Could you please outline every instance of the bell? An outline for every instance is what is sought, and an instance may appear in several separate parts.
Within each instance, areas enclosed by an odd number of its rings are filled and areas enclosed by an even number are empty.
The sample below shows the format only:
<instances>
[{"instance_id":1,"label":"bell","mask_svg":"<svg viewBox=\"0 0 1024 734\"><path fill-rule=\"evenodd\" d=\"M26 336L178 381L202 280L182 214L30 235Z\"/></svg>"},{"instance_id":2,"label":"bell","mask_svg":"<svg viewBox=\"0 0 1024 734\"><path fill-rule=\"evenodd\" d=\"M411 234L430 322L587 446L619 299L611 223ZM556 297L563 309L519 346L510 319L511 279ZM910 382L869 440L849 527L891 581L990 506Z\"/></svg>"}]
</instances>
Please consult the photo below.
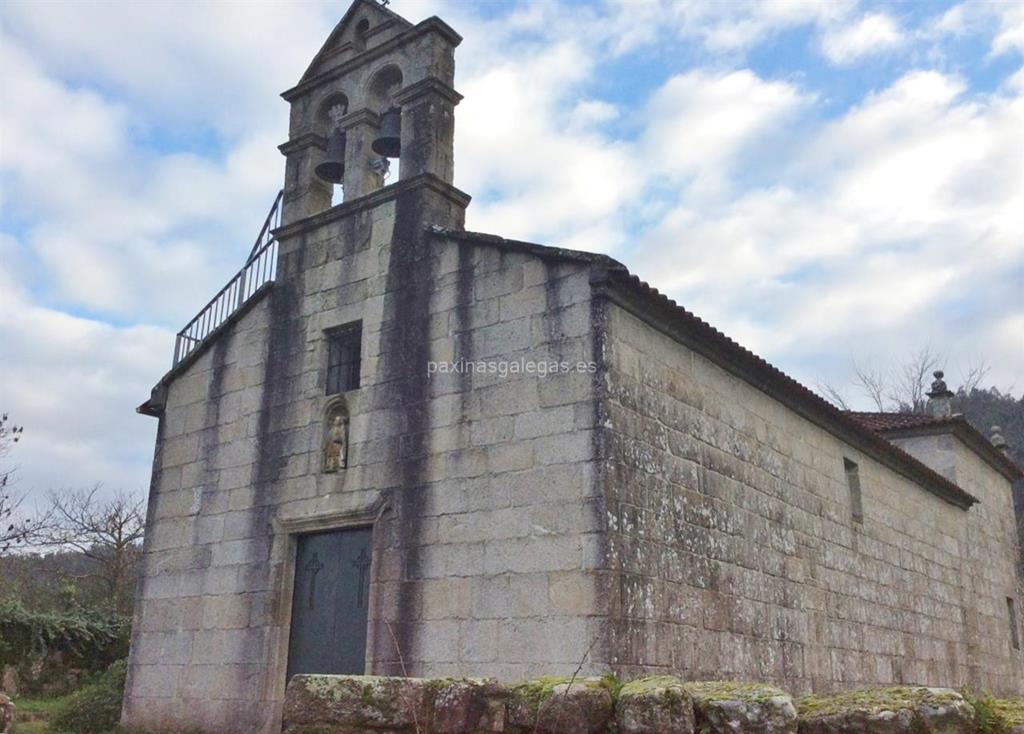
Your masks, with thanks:
<instances>
[{"instance_id":1,"label":"bell","mask_svg":"<svg viewBox=\"0 0 1024 734\"><path fill-rule=\"evenodd\" d=\"M371 147L375 153L388 158L398 158L400 154L401 109L396 106L383 113L379 133Z\"/></svg>"},{"instance_id":2,"label":"bell","mask_svg":"<svg viewBox=\"0 0 1024 734\"><path fill-rule=\"evenodd\" d=\"M344 163L346 143L346 133L336 128L331 133L328 139L327 150L325 158L315 169L315 174L324 181L336 184L342 182L344 173Z\"/></svg>"}]
</instances>

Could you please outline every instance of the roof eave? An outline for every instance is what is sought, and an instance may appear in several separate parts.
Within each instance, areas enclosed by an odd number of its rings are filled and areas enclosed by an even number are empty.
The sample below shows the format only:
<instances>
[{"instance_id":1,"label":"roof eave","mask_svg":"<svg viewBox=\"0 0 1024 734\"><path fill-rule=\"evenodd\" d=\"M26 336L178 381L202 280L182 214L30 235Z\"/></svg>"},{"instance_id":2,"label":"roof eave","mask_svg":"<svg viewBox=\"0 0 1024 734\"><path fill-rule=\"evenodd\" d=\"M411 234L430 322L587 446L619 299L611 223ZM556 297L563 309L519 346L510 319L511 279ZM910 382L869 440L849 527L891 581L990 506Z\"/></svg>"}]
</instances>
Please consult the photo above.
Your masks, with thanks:
<instances>
[{"instance_id":1,"label":"roof eave","mask_svg":"<svg viewBox=\"0 0 1024 734\"><path fill-rule=\"evenodd\" d=\"M949 419L919 426L881 429L876 432L888 439L917 437L950 434L958 438L980 458L1011 482L1024 479L1024 470L1009 457L998 449L963 417L953 417Z\"/></svg>"},{"instance_id":2,"label":"roof eave","mask_svg":"<svg viewBox=\"0 0 1024 734\"><path fill-rule=\"evenodd\" d=\"M743 347L630 272L622 263L605 255L505 239L494 235L431 227L431 233L437 236L529 254L539 257L587 264L592 267L591 282L596 294L604 295L639 316L674 339L703 354L722 367L869 455L936 496L964 510L978 503L978 499L875 432L865 428L836 407L752 352Z\"/></svg>"},{"instance_id":3,"label":"roof eave","mask_svg":"<svg viewBox=\"0 0 1024 734\"><path fill-rule=\"evenodd\" d=\"M683 343L823 428L944 500L966 511L978 502L977 498L879 435L859 425L840 410L777 368L740 345L632 274L615 269L608 271L608 286L604 292L637 315L645 314L662 317L656 326Z\"/></svg>"}]
</instances>

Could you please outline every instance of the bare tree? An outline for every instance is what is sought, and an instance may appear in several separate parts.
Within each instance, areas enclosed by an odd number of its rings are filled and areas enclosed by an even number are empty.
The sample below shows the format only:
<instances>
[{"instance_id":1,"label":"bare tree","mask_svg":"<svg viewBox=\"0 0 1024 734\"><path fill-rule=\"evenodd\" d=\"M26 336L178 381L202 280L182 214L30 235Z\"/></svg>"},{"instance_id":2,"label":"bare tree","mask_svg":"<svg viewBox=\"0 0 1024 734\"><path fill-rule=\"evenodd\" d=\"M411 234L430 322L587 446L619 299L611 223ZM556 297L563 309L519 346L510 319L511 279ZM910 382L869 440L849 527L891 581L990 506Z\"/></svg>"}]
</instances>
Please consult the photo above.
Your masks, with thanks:
<instances>
[{"instance_id":1,"label":"bare tree","mask_svg":"<svg viewBox=\"0 0 1024 734\"><path fill-rule=\"evenodd\" d=\"M819 393L829 401L842 410L847 411L852 409L846 394L834 385L823 381L818 381L817 386Z\"/></svg>"},{"instance_id":2,"label":"bare tree","mask_svg":"<svg viewBox=\"0 0 1024 734\"><path fill-rule=\"evenodd\" d=\"M943 368L944 358L933 350L930 344L912 353L899 370L889 390L889 397L898 412L911 413L921 413L925 411L927 403L927 392L932 381L932 373Z\"/></svg>"},{"instance_id":3,"label":"bare tree","mask_svg":"<svg viewBox=\"0 0 1024 734\"><path fill-rule=\"evenodd\" d=\"M990 366L983 360L969 363L966 369L961 372L961 385L959 390L968 395L972 394L974 391L980 389L981 382L988 374L990 370Z\"/></svg>"},{"instance_id":4,"label":"bare tree","mask_svg":"<svg viewBox=\"0 0 1024 734\"><path fill-rule=\"evenodd\" d=\"M22 518L18 512L24 501L24 494L14 492L13 487L15 480L15 468L5 464L0 467L0 555L7 553L13 546L26 543L33 539L47 520L45 513L35 518ZM0 415L0 460L4 459L9 453L14 444L19 442L24 428L11 423L6 412Z\"/></svg>"},{"instance_id":5,"label":"bare tree","mask_svg":"<svg viewBox=\"0 0 1024 734\"><path fill-rule=\"evenodd\" d=\"M87 575L97 578L106 590L113 606L120 613L130 612L137 562L141 555L141 542L145 526L144 500L124 492L119 492L105 500L98 496L100 485L90 489L66 490L50 493L50 510L52 518L45 529L38 534L38 544L78 552L95 563L96 571Z\"/></svg>"},{"instance_id":6,"label":"bare tree","mask_svg":"<svg viewBox=\"0 0 1024 734\"><path fill-rule=\"evenodd\" d=\"M855 383L862 393L868 397L879 412L883 412L887 410L886 395L886 386L889 381L889 376L887 372L854 362Z\"/></svg>"},{"instance_id":7,"label":"bare tree","mask_svg":"<svg viewBox=\"0 0 1024 734\"><path fill-rule=\"evenodd\" d=\"M910 352L904 361L894 369L886 369L853 362L854 376L851 387L860 395L870 401L873 409L882 412L921 413L926 412L929 392L935 371L943 369L946 359L929 344L916 351ZM970 396L977 389L989 371L989 366L983 361L970 362L962 372L957 394ZM818 382L818 390L825 398L844 410L851 410L851 402L843 389L825 382Z\"/></svg>"}]
</instances>

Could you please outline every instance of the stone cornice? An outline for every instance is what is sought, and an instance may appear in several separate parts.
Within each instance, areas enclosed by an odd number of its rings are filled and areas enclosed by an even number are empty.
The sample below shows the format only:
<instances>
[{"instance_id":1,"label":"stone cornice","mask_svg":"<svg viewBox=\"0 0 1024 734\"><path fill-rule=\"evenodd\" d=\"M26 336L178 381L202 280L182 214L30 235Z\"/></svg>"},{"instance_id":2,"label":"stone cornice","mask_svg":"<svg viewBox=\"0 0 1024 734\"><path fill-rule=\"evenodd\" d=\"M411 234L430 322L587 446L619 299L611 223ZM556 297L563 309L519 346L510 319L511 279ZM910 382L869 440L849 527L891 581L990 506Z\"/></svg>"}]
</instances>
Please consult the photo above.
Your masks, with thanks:
<instances>
[{"instance_id":1,"label":"stone cornice","mask_svg":"<svg viewBox=\"0 0 1024 734\"><path fill-rule=\"evenodd\" d=\"M396 104L405 105L427 95L436 95L448 101L455 107L463 98L456 90L433 76L406 86L395 95L394 100Z\"/></svg>"},{"instance_id":2,"label":"stone cornice","mask_svg":"<svg viewBox=\"0 0 1024 734\"><path fill-rule=\"evenodd\" d=\"M315 147L321 150L326 150L327 141L324 136L314 133L304 133L278 146L279 151L286 156L310 147Z\"/></svg>"},{"instance_id":3,"label":"stone cornice","mask_svg":"<svg viewBox=\"0 0 1024 734\"><path fill-rule=\"evenodd\" d=\"M271 525L276 533L291 534L307 533L349 527L358 527L372 524L380 520L381 516L390 509L390 505L382 496L378 496L372 503L347 511L331 511L317 514L292 516L280 512L271 518Z\"/></svg>"},{"instance_id":4,"label":"stone cornice","mask_svg":"<svg viewBox=\"0 0 1024 734\"><path fill-rule=\"evenodd\" d=\"M279 239L285 239L322 226L330 222L343 218L393 199L405 192L418 188L426 188L448 199L456 205L465 208L471 200L470 196L431 173L424 173L405 180L401 180L371 193L343 203L321 212L273 230L272 234Z\"/></svg>"},{"instance_id":5,"label":"stone cornice","mask_svg":"<svg viewBox=\"0 0 1024 734\"><path fill-rule=\"evenodd\" d=\"M338 121L338 125L341 129L346 130L361 124L367 124L375 127L379 127L380 121L380 115L367 108L363 108L349 113L343 117Z\"/></svg>"}]
</instances>

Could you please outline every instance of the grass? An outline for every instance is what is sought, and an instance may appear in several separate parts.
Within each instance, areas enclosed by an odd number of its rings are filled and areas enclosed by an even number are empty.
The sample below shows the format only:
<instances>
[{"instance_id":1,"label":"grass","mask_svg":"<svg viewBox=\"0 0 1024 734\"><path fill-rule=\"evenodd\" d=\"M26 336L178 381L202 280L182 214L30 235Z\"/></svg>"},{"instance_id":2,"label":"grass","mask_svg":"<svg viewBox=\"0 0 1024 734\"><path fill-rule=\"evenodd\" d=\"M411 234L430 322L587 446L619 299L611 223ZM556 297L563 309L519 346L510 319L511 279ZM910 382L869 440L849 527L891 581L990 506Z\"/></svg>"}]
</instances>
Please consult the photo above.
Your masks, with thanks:
<instances>
[{"instance_id":1,"label":"grass","mask_svg":"<svg viewBox=\"0 0 1024 734\"><path fill-rule=\"evenodd\" d=\"M661 691L666 689L682 687L684 682L677 677L671 676L652 676L618 684L618 692L628 695L640 695L654 691Z\"/></svg>"},{"instance_id":2,"label":"grass","mask_svg":"<svg viewBox=\"0 0 1024 734\"><path fill-rule=\"evenodd\" d=\"M912 710L924 705L932 707L939 707L956 701L960 697L955 692L945 693L922 687L892 687L884 688L860 690L824 696L811 695L802 697L795 702L801 717L829 716L855 710L876 713L883 711Z\"/></svg>"},{"instance_id":3,"label":"grass","mask_svg":"<svg viewBox=\"0 0 1024 734\"><path fill-rule=\"evenodd\" d=\"M41 699L19 699L14 702L17 707L17 719L13 730L13 734L73 734L69 732L57 733L50 729L48 721L44 718L33 721L23 721L22 717L29 713L38 715L43 714L47 717L63 703L66 697L61 698ZM118 727L106 733L109 734L148 734L141 730L131 730Z\"/></svg>"},{"instance_id":4,"label":"grass","mask_svg":"<svg viewBox=\"0 0 1024 734\"><path fill-rule=\"evenodd\" d=\"M704 701L739 700L749 703L765 703L776 697L789 695L780 689L766 684L723 681L711 681L709 682L685 682L683 686L697 702Z\"/></svg>"},{"instance_id":5,"label":"grass","mask_svg":"<svg viewBox=\"0 0 1024 734\"><path fill-rule=\"evenodd\" d=\"M27 713L51 715L54 711L65 699L65 696L56 698L19 698L14 700L19 716Z\"/></svg>"},{"instance_id":6,"label":"grass","mask_svg":"<svg viewBox=\"0 0 1024 734\"><path fill-rule=\"evenodd\" d=\"M995 714L1001 718L1010 726L1024 725L1024 699L1007 700L1005 699L993 699L988 699Z\"/></svg>"},{"instance_id":7,"label":"grass","mask_svg":"<svg viewBox=\"0 0 1024 734\"><path fill-rule=\"evenodd\" d=\"M27 722L16 720L13 730L13 734L49 734L48 724L45 720Z\"/></svg>"},{"instance_id":8,"label":"grass","mask_svg":"<svg viewBox=\"0 0 1024 734\"><path fill-rule=\"evenodd\" d=\"M14 734L50 734L48 727L48 718L64 703L66 696L57 698L18 698L13 701L16 707L16 722L13 730ZM34 719L30 721L23 720L28 718Z\"/></svg>"},{"instance_id":9,"label":"grass","mask_svg":"<svg viewBox=\"0 0 1024 734\"><path fill-rule=\"evenodd\" d=\"M974 707L976 720L978 727L978 734L1009 734L1012 728L1016 726L1024 725L1024 699L998 699L990 695L984 694L976 695L970 690L965 688L962 692L965 699Z\"/></svg>"}]
</instances>

